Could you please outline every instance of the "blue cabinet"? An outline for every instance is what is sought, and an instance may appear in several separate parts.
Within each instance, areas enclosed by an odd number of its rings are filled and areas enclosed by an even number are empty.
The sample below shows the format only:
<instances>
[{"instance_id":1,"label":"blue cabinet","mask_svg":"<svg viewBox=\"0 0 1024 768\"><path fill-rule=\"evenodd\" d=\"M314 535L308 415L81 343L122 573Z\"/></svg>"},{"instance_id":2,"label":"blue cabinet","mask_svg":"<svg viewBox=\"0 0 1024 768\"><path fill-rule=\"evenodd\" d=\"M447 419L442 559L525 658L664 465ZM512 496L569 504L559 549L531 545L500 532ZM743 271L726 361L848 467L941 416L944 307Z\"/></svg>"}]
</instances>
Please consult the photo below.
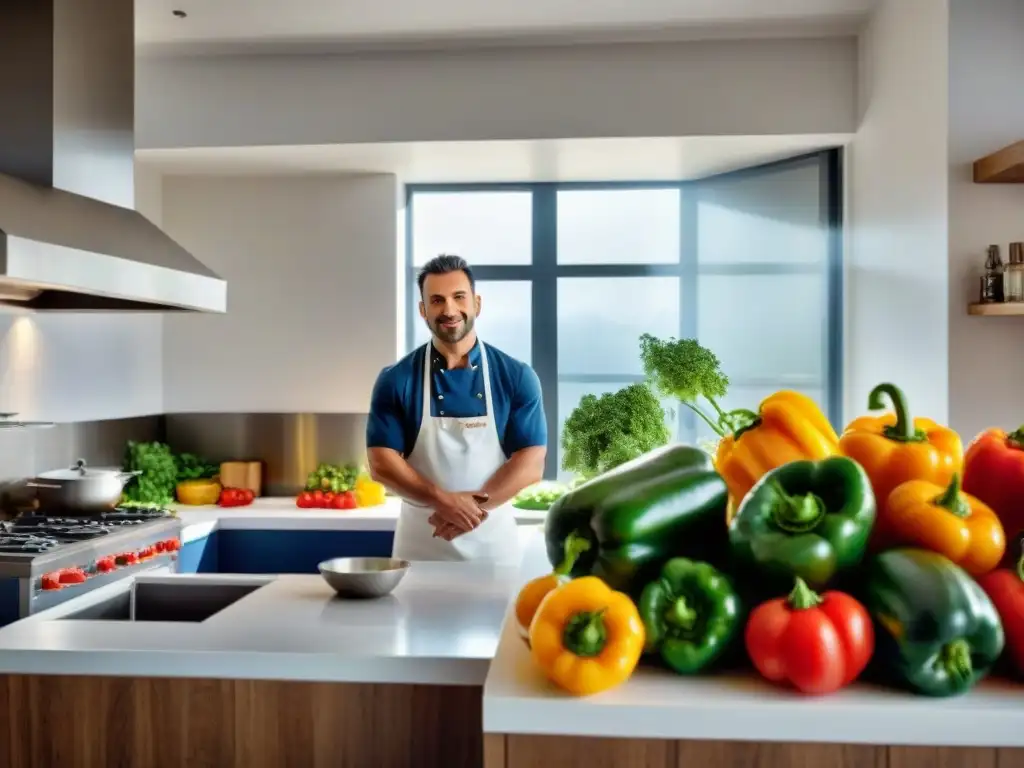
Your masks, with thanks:
<instances>
[{"instance_id":1,"label":"blue cabinet","mask_svg":"<svg viewBox=\"0 0 1024 768\"><path fill-rule=\"evenodd\" d=\"M204 538L189 542L182 547L179 557L179 570L184 573L238 573L261 574L284 573L316 573L318 562L336 557L390 556L393 539L393 531L233 530L219 530Z\"/></svg>"}]
</instances>

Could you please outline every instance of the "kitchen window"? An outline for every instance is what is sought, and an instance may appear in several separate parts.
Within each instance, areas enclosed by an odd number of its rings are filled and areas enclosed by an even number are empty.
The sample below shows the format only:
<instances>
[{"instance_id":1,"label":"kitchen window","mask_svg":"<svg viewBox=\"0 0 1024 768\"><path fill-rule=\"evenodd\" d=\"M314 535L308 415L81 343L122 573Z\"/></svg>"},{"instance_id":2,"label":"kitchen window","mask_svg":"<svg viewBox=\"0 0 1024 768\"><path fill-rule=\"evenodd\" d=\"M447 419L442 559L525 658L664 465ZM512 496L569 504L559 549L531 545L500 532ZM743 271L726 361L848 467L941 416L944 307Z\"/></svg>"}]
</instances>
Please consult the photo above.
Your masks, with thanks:
<instances>
[{"instance_id":1,"label":"kitchen window","mask_svg":"<svg viewBox=\"0 0 1024 768\"><path fill-rule=\"evenodd\" d=\"M796 388L816 400L835 423L839 419L842 395L841 174L839 150L829 150L694 181L673 183L582 183L410 185L407 189L408 348L426 342L429 333L419 316L416 274L420 265L441 252L462 255L473 267L484 302L478 328L482 339L533 365L543 385L551 440L547 477L561 476L560 426L584 394L609 392L642 379L638 339L644 331L658 336L695 337L717 354L732 383L724 407L754 407L764 396L780 388ZM666 401L672 435L687 442L711 436L688 409Z\"/></svg>"}]
</instances>

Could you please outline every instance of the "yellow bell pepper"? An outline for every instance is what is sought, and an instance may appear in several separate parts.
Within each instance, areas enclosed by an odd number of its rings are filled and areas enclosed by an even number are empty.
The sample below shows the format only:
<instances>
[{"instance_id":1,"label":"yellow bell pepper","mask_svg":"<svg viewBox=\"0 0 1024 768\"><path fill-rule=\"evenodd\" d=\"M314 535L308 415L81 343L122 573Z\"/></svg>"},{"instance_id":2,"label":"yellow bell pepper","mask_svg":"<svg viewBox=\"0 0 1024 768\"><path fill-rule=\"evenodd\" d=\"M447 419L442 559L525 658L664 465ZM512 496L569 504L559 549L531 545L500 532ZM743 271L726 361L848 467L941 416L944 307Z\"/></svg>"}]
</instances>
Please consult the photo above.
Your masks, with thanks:
<instances>
[{"instance_id":1,"label":"yellow bell pepper","mask_svg":"<svg viewBox=\"0 0 1024 768\"><path fill-rule=\"evenodd\" d=\"M596 576L584 576L550 591L541 603L530 625L529 636L532 658L550 681L571 694L582 696L596 693L613 688L629 678L639 662L645 646L645 630L637 608L626 594L614 591Z\"/></svg>"},{"instance_id":2,"label":"yellow bell pepper","mask_svg":"<svg viewBox=\"0 0 1024 768\"><path fill-rule=\"evenodd\" d=\"M384 486L365 475L362 475L357 478L354 488L354 493L356 501L358 507L368 507L380 505L384 503L386 494L386 490Z\"/></svg>"},{"instance_id":3,"label":"yellow bell pepper","mask_svg":"<svg viewBox=\"0 0 1024 768\"><path fill-rule=\"evenodd\" d=\"M715 457L715 468L726 482L732 502L729 509L735 509L758 480L770 470L796 460L821 460L838 454L838 437L833 427L814 401L799 392L784 390L775 393L763 400L751 425L723 437L718 444Z\"/></svg>"},{"instance_id":4,"label":"yellow bell pepper","mask_svg":"<svg viewBox=\"0 0 1024 768\"><path fill-rule=\"evenodd\" d=\"M175 491L177 499L182 505L210 505L217 504L222 488L220 483L212 479L183 480L177 484Z\"/></svg>"},{"instance_id":5,"label":"yellow bell pepper","mask_svg":"<svg viewBox=\"0 0 1024 768\"><path fill-rule=\"evenodd\" d=\"M531 580L522 588L516 600L515 611L520 636L529 644L529 628L540 605L549 593L571 580L571 572L580 554L590 549L590 541L575 533L570 533L565 539L563 560L553 572Z\"/></svg>"}]
</instances>

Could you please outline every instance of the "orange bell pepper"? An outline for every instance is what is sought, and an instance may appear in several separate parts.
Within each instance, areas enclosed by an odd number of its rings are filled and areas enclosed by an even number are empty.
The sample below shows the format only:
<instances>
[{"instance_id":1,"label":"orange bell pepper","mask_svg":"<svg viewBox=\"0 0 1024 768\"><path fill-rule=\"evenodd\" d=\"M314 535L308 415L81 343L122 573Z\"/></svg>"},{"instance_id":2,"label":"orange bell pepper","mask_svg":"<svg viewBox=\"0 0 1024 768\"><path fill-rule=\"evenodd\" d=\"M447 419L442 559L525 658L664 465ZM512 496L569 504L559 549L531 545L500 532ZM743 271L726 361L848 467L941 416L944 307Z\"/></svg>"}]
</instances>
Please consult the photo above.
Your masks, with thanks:
<instances>
[{"instance_id":1,"label":"orange bell pepper","mask_svg":"<svg viewBox=\"0 0 1024 768\"><path fill-rule=\"evenodd\" d=\"M597 577L584 575L548 593L539 607L530 626L531 657L550 681L573 695L589 695L615 687L630 677L640 660L646 640L645 630L637 608L626 594L614 591Z\"/></svg>"},{"instance_id":2,"label":"orange bell pepper","mask_svg":"<svg viewBox=\"0 0 1024 768\"><path fill-rule=\"evenodd\" d=\"M871 536L871 547L877 550L888 546L886 506L891 493L896 487L909 480L926 480L944 488L948 486L954 474L962 472L963 448L959 435L954 431L927 418L911 418L906 397L900 388L890 383L882 383L869 393L868 408L873 411L885 408L884 395L892 401L893 411L877 416L861 416L850 422L839 438L839 452L861 464L871 481L879 513Z\"/></svg>"},{"instance_id":3,"label":"orange bell pepper","mask_svg":"<svg viewBox=\"0 0 1024 768\"><path fill-rule=\"evenodd\" d=\"M889 541L895 546L910 546L931 550L945 556L976 578L991 571L1000 563L1005 552L1006 542L1003 527L994 511L980 500L961 491L959 475L954 473L952 480L946 488L925 480L911 480L897 486L889 496L884 514Z\"/></svg>"},{"instance_id":4,"label":"orange bell pepper","mask_svg":"<svg viewBox=\"0 0 1024 768\"><path fill-rule=\"evenodd\" d=\"M737 507L756 482L770 470L796 460L821 460L838 454L838 438L834 429L814 401L805 395L794 391L784 390L773 394L762 401L750 425L724 437L719 441L715 457L715 467L726 483L732 503L729 508Z\"/></svg>"},{"instance_id":5,"label":"orange bell pepper","mask_svg":"<svg viewBox=\"0 0 1024 768\"><path fill-rule=\"evenodd\" d=\"M521 590L515 603L515 614L520 635L529 644L529 627L541 603L548 593L568 582L571 578L570 574L580 554L590 549L590 540L571 532L565 539L563 560L553 572L529 581Z\"/></svg>"}]
</instances>

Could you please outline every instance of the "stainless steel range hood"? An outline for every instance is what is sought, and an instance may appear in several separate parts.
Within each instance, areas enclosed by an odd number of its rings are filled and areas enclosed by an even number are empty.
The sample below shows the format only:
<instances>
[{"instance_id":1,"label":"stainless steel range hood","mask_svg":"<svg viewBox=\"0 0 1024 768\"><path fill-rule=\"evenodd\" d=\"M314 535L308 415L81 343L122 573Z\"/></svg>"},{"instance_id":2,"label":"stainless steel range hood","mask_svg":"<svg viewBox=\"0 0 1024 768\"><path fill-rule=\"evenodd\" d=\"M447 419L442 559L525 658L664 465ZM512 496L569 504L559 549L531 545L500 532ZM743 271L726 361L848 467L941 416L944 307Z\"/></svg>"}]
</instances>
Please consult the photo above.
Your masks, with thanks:
<instances>
[{"instance_id":1,"label":"stainless steel range hood","mask_svg":"<svg viewBox=\"0 0 1024 768\"><path fill-rule=\"evenodd\" d=\"M134 208L134 0L0 0L0 303L35 311L226 311L226 283Z\"/></svg>"}]
</instances>

